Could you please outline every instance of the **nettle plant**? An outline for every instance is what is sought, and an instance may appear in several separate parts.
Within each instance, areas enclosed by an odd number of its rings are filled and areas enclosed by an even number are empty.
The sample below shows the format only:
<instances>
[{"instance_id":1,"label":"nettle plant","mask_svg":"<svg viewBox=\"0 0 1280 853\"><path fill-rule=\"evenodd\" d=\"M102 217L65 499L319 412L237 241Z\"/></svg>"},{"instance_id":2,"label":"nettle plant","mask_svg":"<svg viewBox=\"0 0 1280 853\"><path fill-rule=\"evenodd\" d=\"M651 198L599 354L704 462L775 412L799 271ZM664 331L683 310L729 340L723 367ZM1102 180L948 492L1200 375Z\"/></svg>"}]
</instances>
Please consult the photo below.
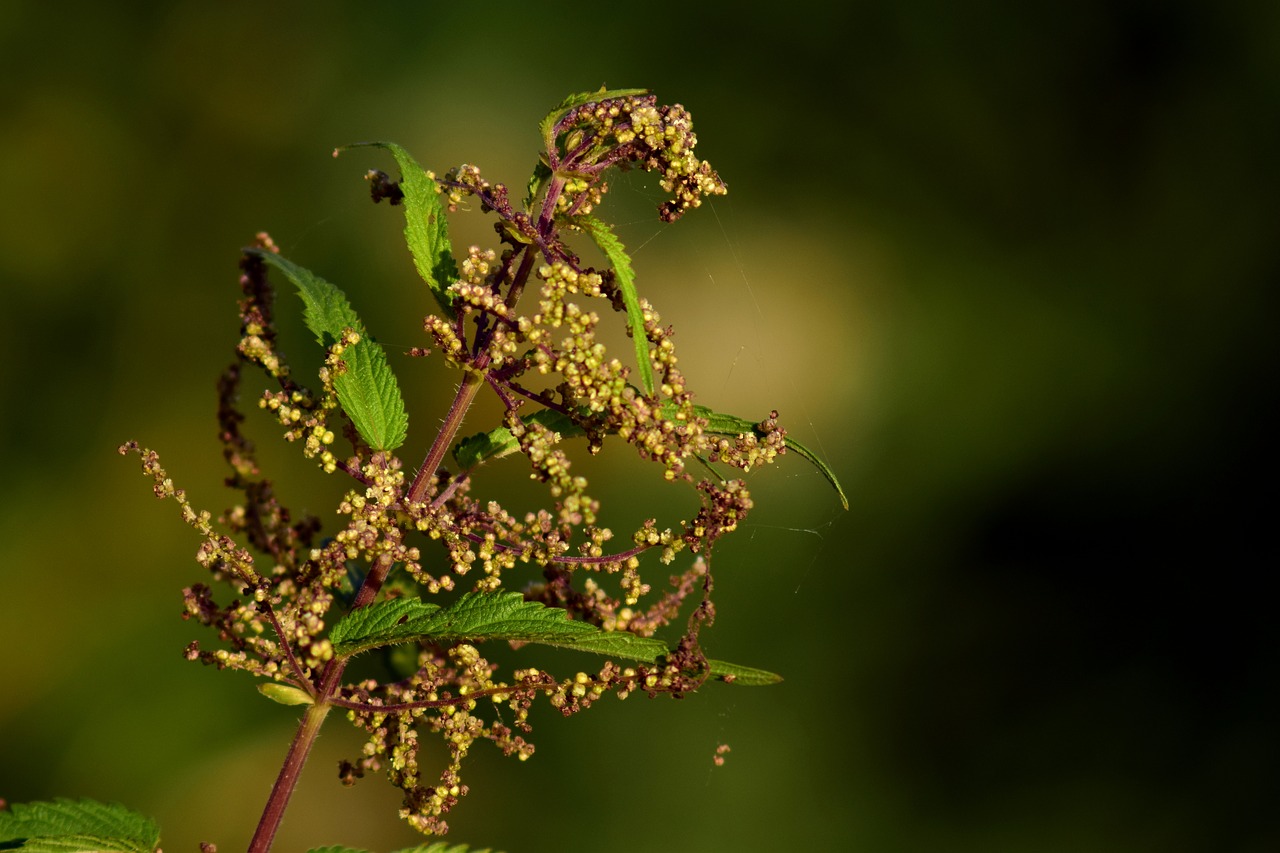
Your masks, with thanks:
<instances>
[{"instance_id":1,"label":"nettle plant","mask_svg":"<svg viewBox=\"0 0 1280 853\"><path fill-rule=\"evenodd\" d=\"M411 442L404 402L386 357L337 287L282 256L265 233L241 257L240 337L236 359L218 381L218 423L223 452L241 500L217 519L193 507L151 451L129 441L120 452L138 454L158 496L174 501L202 539L196 558L210 576L183 591L184 617L213 629L215 644L190 643L186 659L257 676L267 698L306 707L249 849L268 851L322 722L335 708L368 736L362 750L339 766L344 784L379 771L404 793L400 817L427 836L447 832L445 816L468 792L462 761L479 740L523 761L532 755L530 710L542 698L567 717L609 694L683 697L712 679L743 686L780 681L773 673L707 658L699 638L713 619L711 554L719 538L740 526L753 504L743 480L724 472L747 472L792 450L811 461L840 492L827 466L788 435L773 413L755 422L698 406L678 366L672 331L637 291L631 261L611 227L596 216L615 168L655 172L669 198L658 207L661 220L671 223L727 187L709 164L695 156L691 117L680 105L661 106L644 90L602 90L568 97L540 123L543 150L521 205L469 164L435 176L394 143L365 143L391 153L401 174L398 182L377 169L367 173L373 199L402 207L409 251L436 304L423 323L433 347L462 377L430 444ZM626 445L668 482L694 488L701 504L694 516L668 527L647 518L621 544L598 522L600 506L570 462L569 445L584 445L588 454ZM343 526L326 537L317 518L289 513L257 466L238 400L246 369L265 373L269 387L257 400L309 460L351 482L337 509ZM156 850L156 824L121 807L82 800L57 800L0 810L0 840L6 849ZM278 347L271 274L289 281L303 298L305 323L327 354L314 388L299 383ZM482 465L518 454L547 491L546 508L517 517L494 500L472 494L472 474ZM602 665L559 676L537 664L536 649L519 652L527 664L504 674L483 650L502 644L555 646L605 657ZM467 206L493 216L499 249L469 248L458 264L447 234L447 216ZM464 418L484 388L501 402L502 422L480 435L458 436ZM596 328L612 311L635 343L630 365L606 352ZM375 651L383 656L382 677L346 678L352 659ZM655 588L641 576L642 556L679 569ZM678 640L672 646L655 636L692 601ZM591 268L572 246L592 241L609 264ZM428 447L412 476L398 452L405 447ZM438 754L419 743L434 736L443 744L438 768L422 766Z\"/></svg>"}]
</instances>

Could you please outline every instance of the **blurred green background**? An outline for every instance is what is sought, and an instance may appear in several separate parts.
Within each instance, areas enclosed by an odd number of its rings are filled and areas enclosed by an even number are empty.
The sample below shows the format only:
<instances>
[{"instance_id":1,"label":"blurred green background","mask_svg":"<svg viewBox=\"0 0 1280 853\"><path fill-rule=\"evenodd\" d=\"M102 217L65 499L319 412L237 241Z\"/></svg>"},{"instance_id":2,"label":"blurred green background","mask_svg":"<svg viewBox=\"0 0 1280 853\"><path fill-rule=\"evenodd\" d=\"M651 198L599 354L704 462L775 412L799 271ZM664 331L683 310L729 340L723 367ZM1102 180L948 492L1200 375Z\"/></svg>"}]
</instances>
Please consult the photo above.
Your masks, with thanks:
<instances>
[{"instance_id":1,"label":"blurred green background","mask_svg":"<svg viewBox=\"0 0 1280 853\"><path fill-rule=\"evenodd\" d=\"M393 354L418 343L426 297L401 245L399 212L368 204L362 172L391 163L366 150L331 159L335 144L394 139L438 171L465 161L520 188L535 157L536 121L568 92L643 85L693 111L701 148L732 191L669 229L655 222L656 188L641 175L620 179L602 213L619 218L644 291L675 326L687 373L707 405L755 417L776 406L795 436L828 457L852 499L849 513L798 457L753 478L758 510L715 556L720 619L705 641L713 655L785 673L776 689L712 687L684 700L608 702L577 718L535 717L535 759L522 765L478 746L449 840L510 850L1258 851L1280 849L1277 622L1260 578L1276 565L1271 474L1276 310L1280 5L1242 2L886 3L687 4L544 8L518 3L6 3L0 6L0 271L8 320L0 341L5 484L0 511L0 796L15 802L70 795L119 800L162 821L166 851L192 850L200 839L243 850L290 737L297 712L261 700L248 678L183 663L179 651L200 632L178 619L180 587L199 579L194 536L114 447L129 437L155 448L196 505L219 511L228 500L216 438L213 383L236 341L237 253L259 228L271 231L287 255L339 283ZM343 790L333 768L360 740L336 719L318 745L276 849L340 842L377 850L416 842L394 816L396 793L378 778ZM448 373L394 354L420 440L448 402ZM327 516L336 484L295 461L256 420L264 462L294 473L285 501ZM600 469L595 478L620 531L643 516L646 501L686 513L669 491ZM488 486L520 503L522 470L493 468ZM285 350L305 364L307 337L290 319ZM460 242L488 239L487 221L454 225ZM724 768L711 763L718 743L733 747Z\"/></svg>"}]
</instances>

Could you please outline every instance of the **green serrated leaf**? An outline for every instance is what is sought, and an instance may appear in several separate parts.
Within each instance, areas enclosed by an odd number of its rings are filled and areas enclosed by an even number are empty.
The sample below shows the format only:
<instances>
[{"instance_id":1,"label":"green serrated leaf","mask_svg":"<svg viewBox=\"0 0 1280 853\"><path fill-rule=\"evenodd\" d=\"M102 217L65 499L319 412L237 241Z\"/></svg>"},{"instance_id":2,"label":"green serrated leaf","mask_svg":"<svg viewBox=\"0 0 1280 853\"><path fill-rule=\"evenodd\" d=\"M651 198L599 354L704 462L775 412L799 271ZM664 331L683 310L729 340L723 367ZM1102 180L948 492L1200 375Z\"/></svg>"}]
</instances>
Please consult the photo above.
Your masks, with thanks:
<instances>
[{"instance_id":1,"label":"green serrated leaf","mask_svg":"<svg viewBox=\"0 0 1280 853\"><path fill-rule=\"evenodd\" d=\"M546 147L548 151L554 146L555 140L554 127L569 111L586 104L614 98L645 95L650 91L646 89L624 89L608 90L602 86L598 91L578 93L567 97L544 118L540 125L540 130Z\"/></svg>"},{"instance_id":2,"label":"green serrated leaf","mask_svg":"<svg viewBox=\"0 0 1280 853\"><path fill-rule=\"evenodd\" d=\"M669 650L663 641L650 637L643 637L624 631L605 631L593 627L592 632L543 644L631 660L652 663L667 655Z\"/></svg>"},{"instance_id":3,"label":"green serrated leaf","mask_svg":"<svg viewBox=\"0 0 1280 853\"><path fill-rule=\"evenodd\" d=\"M406 641L411 638L410 632L400 630L402 625L412 618L424 618L441 609L439 605L427 603L415 598L401 597L377 602L349 613L337 622L330 631L329 638L336 655L344 657L377 647Z\"/></svg>"},{"instance_id":4,"label":"green serrated leaf","mask_svg":"<svg viewBox=\"0 0 1280 853\"><path fill-rule=\"evenodd\" d=\"M547 642L598 630L592 626L568 619L562 610L527 601L517 591L488 594L468 592L445 609L418 599L402 598L379 602L351 613L338 622L329 636L336 655L345 657L372 648L412 640L447 642L490 639L529 642Z\"/></svg>"},{"instance_id":5,"label":"green serrated leaf","mask_svg":"<svg viewBox=\"0 0 1280 853\"><path fill-rule=\"evenodd\" d=\"M592 625L568 619L564 610L525 600L519 592L490 593L468 592L447 608L412 598L384 600L350 613L336 624L329 635L336 655L345 658L373 648L414 641L441 642L503 640L540 644L654 664L670 652L661 640L639 636L623 631L605 631ZM780 682L781 677L762 670L709 660L711 676L742 685L762 685Z\"/></svg>"},{"instance_id":6,"label":"green serrated leaf","mask_svg":"<svg viewBox=\"0 0 1280 853\"><path fill-rule=\"evenodd\" d=\"M323 346L328 347L340 339L345 329L353 329L362 336L358 343L346 349L341 357L348 368L334 379L340 405L361 436L374 450L392 451L404 442L407 432L407 415L397 381L382 349L369 335L345 296L339 288L308 270L270 251L251 248L250 253L282 272L296 287L304 303L304 317L306 324Z\"/></svg>"},{"instance_id":7,"label":"green serrated leaf","mask_svg":"<svg viewBox=\"0 0 1280 853\"><path fill-rule=\"evenodd\" d=\"M159 846L159 828L154 821L117 804L107 804L89 800L58 799L53 801L12 804L8 810L0 811L0 849L26 851L30 853L89 853L96 850L105 853L153 853Z\"/></svg>"},{"instance_id":8,"label":"green serrated leaf","mask_svg":"<svg viewBox=\"0 0 1280 853\"><path fill-rule=\"evenodd\" d=\"M428 286L442 312L449 318L453 318L452 296L448 288L459 277L457 267L451 249L444 206L436 183L404 148L395 143L378 141L358 143L341 147L338 151L359 147L375 147L385 149L393 155L401 171L400 189L402 193L405 216L405 238L418 272Z\"/></svg>"},{"instance_id":9,"label":"green serrated leaf","mask_svg":"<svg viewBox=\"0 0 1280 853\"><path fill-rule=\"evenodd\" d=\"M572 222L586 232L606 256L613 267L626 310L642 386L648 396L654 396L654 380L651 361L649 355L649 342L645 333L644 316L639 304L638 295L634 285L635 277L623 245L605 222L590 216L578 216Z\"/></svg>"}]
</instances>

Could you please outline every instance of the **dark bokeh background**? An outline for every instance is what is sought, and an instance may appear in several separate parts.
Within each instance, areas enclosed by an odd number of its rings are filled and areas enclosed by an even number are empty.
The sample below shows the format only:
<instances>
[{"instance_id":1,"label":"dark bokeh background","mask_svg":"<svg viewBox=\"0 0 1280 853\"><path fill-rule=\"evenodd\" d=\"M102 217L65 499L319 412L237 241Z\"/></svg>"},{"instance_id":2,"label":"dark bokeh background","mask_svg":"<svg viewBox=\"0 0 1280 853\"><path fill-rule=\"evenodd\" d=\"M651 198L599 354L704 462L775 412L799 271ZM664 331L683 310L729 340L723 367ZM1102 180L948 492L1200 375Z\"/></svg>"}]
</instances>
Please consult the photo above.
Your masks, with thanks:
<instances>
[{"instance_id":1,"label":"dark bokeh background","mask_svg":"<svg viewBox=\"0 0 1280 853\"><path fill-rule=\"evenodd\" d=\"M334 144L393 138L435 169L476 161L490 178L521 186L534 155L536 121L565 94L599 86L645 86L692 109L704 153L730 182L731 194L667 231L652 220L653 184L626 178L613 198L644 289L677 327L688 373L710 406L751 415L778 407L796 436L828 457L852 497L848 514L798 458L756 478L757 514L717 557L721 618L707 642L715 655L784 672L776 689L710 688L682 702L615 701L574 719L539 717L536 759L521 765L478 747L450 840L510 850L1262 851L1278 849L1277 619L1260 579L1276 567L1271 470L1277 207L1280 5L1257 3L853 3L843 12L806 0L754 10L741 4L614 5L555 12L524 4L292 3L50 4L7 0L0 9L0 272L7 320L0 342L5 485L0 519L0 795L16 802L69 794L120 800L161 820L170 852L209 839L242 850L291 734L296 712L262 701L247 679L182 663L179 653L195 629L177 619L179 587L198 579L193 536L114 447L132 436L155 448L198 505L218 510L226 500L213 420L213 382L235 343L236 253L257 229L270 229L288 255L344 286L369 324L393 350L416 344L425 300L400 243L398 214L368 204L361 176L376 154L328 155ZM384 850L415 841L394 817L395 793L378 779L342 790L331 768L359 742L337 724L322 737L278 849L337 842ZM446 373L398 358L417 425L439 418L448 392ZM276 449L261 421L265 458L299 474L285 499L327 513L334 485ZM624 526L667 491L597 479ZM458 227L461 240L485 239L484 223ZM720 742L734 749L723 769L710 760Z\"/></svg>"}]
</instances>

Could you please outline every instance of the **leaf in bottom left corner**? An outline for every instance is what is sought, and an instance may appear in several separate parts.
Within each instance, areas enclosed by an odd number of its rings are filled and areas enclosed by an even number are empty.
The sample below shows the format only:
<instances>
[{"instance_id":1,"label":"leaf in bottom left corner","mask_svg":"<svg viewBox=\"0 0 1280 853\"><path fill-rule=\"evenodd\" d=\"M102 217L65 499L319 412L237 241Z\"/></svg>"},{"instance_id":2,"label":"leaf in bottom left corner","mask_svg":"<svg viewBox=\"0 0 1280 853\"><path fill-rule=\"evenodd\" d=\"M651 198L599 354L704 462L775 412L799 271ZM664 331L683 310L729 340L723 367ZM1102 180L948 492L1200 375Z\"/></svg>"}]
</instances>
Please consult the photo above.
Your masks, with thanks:
<instances>
[{"instance_id":1,"label":"leaf in bottom left corner","mask_svg":"<svg viewBox=\"0 0 1280 853\"><path fill-rule=\"evenodd\" d=\"M28 853L140 853L154 853L159 847L159 827L154 821L118 804L108 804L86 799L58 799L54 801L12 804L8 810L0 811L0 849L24 851Z\"/></svg>"}]
</instances>

